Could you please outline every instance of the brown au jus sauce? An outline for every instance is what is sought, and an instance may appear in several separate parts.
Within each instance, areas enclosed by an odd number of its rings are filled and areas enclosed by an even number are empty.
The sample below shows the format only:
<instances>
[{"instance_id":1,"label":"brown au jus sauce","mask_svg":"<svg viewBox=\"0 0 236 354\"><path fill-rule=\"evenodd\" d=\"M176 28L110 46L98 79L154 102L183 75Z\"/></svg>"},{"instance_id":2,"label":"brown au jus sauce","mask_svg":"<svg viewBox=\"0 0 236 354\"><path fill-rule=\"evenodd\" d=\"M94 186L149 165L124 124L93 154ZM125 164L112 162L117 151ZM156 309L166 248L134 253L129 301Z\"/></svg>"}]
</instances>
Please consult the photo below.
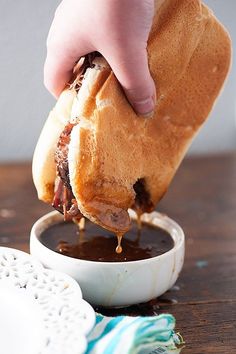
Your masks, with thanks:
<instances>
[{"instance_id":1,"label":"brown au jus sauce","mask_svg":"<svg viewBox=\"0 0 236 354\"><path fill-rule=\"evenodd\" d=\"M174 244L172 237L164 230L143 222L141 230L138 229L137 222L132 221L132 227L125 235L122 240L122 247L123 251L121 253L115 252L117 245L117 238L113 233L98 226L86 220L84 231L80 231L77 225L72 222L62 222L51 226L42 233L40 239L45 246L61 254L75 258L93 261L110 262L123 262L140 260L154 257L162 254L173 248Z\"/></svg>"}]
</instances>

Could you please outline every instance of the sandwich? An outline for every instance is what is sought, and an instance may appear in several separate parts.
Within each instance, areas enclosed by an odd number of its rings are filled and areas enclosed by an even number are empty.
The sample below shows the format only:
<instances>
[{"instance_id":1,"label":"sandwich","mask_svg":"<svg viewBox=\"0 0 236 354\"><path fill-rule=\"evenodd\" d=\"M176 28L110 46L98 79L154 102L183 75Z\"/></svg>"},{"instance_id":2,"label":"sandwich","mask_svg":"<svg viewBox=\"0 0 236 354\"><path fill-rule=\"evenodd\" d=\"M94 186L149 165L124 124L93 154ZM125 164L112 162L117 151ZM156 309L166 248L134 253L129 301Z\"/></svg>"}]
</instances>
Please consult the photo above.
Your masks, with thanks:
<instances>
[{"instance_id":1,"label":"sandwich","mask_svg":"<svg viewBox=\"0 0 236 354\"><path fill-rule=\"evenodd\" d=\"M91 53L83 58L75 67L72 80L61 94L54 108L50 113L38 141L33 158L33 178L39 199L52 204L58 210L63 213L66 220L70 219L79 220L83 216L105 228L119 234L124 234L130 227L129 208L134 209L139 215L145 212L151 212L166 192L182 160L192 141L207 118L221 90L230 67L231 59L231 42L227 32L207 7L198 0L166 0L158 3L158 9L155 14L147 48L150 71L156 85L157 99L153 117L149 118L140 117L135 113L127 100L119 83L105 59L98 53Z\"/></svg>"}]
</instances>

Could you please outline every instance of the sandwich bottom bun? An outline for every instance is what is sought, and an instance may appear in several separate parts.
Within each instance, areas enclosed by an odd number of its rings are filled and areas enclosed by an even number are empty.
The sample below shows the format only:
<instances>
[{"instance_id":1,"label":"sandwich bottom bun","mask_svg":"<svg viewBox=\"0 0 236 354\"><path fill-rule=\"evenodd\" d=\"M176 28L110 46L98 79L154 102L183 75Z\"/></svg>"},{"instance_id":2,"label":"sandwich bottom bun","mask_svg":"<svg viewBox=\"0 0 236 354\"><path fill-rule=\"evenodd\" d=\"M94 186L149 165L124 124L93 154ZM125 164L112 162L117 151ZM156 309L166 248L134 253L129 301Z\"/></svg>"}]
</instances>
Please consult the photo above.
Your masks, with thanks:
<instances>
[{"instance_id":1,"label":"sandwich bottom bun","mask_svg":"<svg viewBox=\"0 0 236 354\"><path fill-rule=\"evenodd\" d=\"M128 230L130 222L127 210L132 207L139 213L151 211L165 193L190 144L209 114L222 87L230 67L231 57L231 42L228 34L209 9L198 0L165 0L161 5L154 18L148 44L149 67L157 89L157 100L153 118L145 118L137 116L128 102L115 76L105 60L101 57L94 59L92 68L87 68L79 92L73 85L63 92L55 108L50 114L39 139L33 162L33 175L39 198L47 202L52 202L56 173L56 165L54 159L55 150L60 134L68 122L74 123L68 147L68 163L70 184L80 210L90 220L108 229L121 233Z\"/></svg>"}]
</instances>

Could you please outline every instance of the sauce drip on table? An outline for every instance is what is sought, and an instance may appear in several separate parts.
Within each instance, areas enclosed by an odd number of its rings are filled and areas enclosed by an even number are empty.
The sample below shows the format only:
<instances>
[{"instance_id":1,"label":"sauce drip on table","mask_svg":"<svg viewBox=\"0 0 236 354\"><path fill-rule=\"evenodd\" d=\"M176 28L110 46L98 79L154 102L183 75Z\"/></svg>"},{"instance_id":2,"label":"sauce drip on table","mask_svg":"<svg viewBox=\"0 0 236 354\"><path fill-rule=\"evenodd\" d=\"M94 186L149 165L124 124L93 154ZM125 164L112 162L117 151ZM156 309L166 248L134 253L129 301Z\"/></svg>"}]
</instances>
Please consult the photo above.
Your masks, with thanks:
<instances>
[{"instance_id":1,"label":"sauce drip on table","mask_svg":"<svg viewBox=\"0 0 236 354\"><path fill-rule=\"evenodd\" d=\"M140 260L155 257L168 251L173 247L174 243L172 237L164 230L145 223L142 224L142 229L138 231L137 223L133 221L131 229L126 233L122 239L122 252L115 252L117 245L117 237L110 231L106 230L91 222L86 220L84 231L80 232L78 226L71 222L62 222L51 226L41 234L41 242L47 247L61 254L75 258L94 261L111 262L123 262ZM119 236L121 240L122 235Z\"/></svg>"}]
</instances>

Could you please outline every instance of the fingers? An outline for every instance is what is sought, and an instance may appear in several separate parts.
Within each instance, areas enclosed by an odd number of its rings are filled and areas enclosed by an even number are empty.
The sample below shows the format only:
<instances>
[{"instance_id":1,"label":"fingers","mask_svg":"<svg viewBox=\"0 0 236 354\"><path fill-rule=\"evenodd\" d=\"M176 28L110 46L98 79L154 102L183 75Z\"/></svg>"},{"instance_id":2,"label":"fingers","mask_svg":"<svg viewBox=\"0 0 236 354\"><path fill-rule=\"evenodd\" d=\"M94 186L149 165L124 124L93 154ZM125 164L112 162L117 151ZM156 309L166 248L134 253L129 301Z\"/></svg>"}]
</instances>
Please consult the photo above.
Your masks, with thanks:
<instances>
[{"instance_id":1,"label":"fingers","mask_svg":"<svg viewBox=\"0 0 236 354\"><path fill-rule=\"evenodd\" d=\"M90 51L86 46L83 41L78 34L78 30L76 39L72 29L65 28L64 22L56 16L49 32L47 43L47 55L46 60L44 66L44 83L47 89L56 97L58 97L69 81L70 81L75 64L79 59Z\"/></svg>"},{"instance_id":2,"label":"fingers","mask_svg":"<svg viewBox=\"0 0 236 354\"><path fill-rule=\"evenodd\" d=\"M146 48L139 48L130 50L130 49L121 48L118 52L114 51L106 56L106 58L111 66L117 78L121 84L130 103L138 114L146 116L151 116L155 106L156 92L155 85L149 71L147 55Z\"/></svg>"},{"instance_id":3,"label":"fingers","mask_svg":"<svg viewBox=\"0 0 236 354\"><path fill-rule=\"evenodd\" d=\"M120 53L113 51L113 53L109 53L105 56L112 68L117 78L121 84L130 103L138 114L145 116L151 115L154 109L155 105L156 96L154 83L149 71L146 49L130 50L124 50L122 49ZM66 41L55 43L49 41L47 56L44 68L44 83L48 90L57 98L71 78L74 66L80 57L88 53L90 51L84 46L80 45L75 49L71 47L66 48L62 47L60 43L66 43Z\"/></svg>"},{"instance_id":4,"label":"fingers","mask_svg":"<svg viewBox=\"0 0 236 354\"><path fill-rule=\"evenodd\" d=\"M137 1L131 2L109 2L105 0L101 0L95 4L95 0L83 0L79 1L75 0L63 0L57 9L55 15L48 37L47 50L47 56L44 71L44 77L45 85L54 96L58 97L66 84L70 81L75 63L83 56L93 51L98 50L106 58L122 86L129 101L137 113L143 115L151 114L154 109L155 103L155 86L150 74L148 66L146 47L149 32L151 27L153 12L153 0L142 2ZM101 16L105 20L101 22Z\"/></svg>"},{"instance_id":5,"label":"fingers","mask_svg":"<svg viewBox=\"0 0 236 354\"><path fill-rule=\"evenodd\" d=\"M56 97L58 97L70 79L72 74L72 71L76 61L76 57L70 57L62 55L57 55L56 51L49 50L45 63L44 68L44 83L47 89Z\"/></svg>"}]
</instances>

